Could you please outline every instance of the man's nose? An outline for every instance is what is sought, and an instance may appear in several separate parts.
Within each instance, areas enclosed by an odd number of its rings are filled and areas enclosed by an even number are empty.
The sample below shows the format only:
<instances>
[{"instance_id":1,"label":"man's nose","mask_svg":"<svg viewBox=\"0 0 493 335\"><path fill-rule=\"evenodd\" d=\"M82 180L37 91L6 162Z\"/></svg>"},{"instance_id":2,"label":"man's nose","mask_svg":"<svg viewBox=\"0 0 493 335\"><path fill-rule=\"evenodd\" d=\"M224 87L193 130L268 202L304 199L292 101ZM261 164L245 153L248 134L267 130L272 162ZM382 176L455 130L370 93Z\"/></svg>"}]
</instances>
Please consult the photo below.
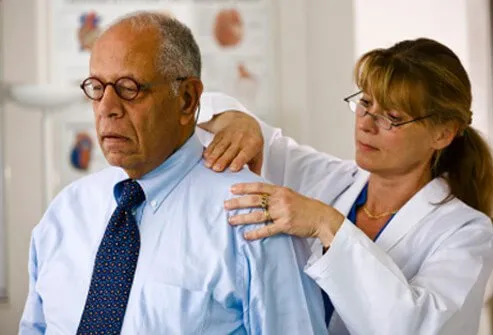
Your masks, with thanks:
<instances>
[{"instance_id":1,"label":"man's nose","mask_svg":"<svg viewBox=\"0 0 493 335\"><path fill-rule=\"evenodd\" d=\"M121 98L117 94L114 87L112 85L108 85L104 90L103 95L97 106L95 111L99 114L104 117L119 117L123 115L123 107Z\"/></svg>"}]
</instances>

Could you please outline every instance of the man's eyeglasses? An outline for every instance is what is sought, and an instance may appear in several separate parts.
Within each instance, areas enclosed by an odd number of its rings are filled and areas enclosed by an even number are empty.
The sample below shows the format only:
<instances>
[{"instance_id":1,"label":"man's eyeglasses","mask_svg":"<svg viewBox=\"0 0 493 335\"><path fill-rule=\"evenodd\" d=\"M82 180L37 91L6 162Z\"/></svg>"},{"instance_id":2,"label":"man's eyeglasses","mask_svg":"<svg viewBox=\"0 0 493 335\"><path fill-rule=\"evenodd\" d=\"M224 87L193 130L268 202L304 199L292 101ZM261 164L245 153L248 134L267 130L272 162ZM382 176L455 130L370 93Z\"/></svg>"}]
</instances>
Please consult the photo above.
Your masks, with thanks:
<instances>
[{"instance_id":1,"label":"man's eyeglasses","mask_svg":"<svg viewBox=\"0 0 493 335\"><path fill-rule=\"evenodd\" d=\"M80 86L81 88L89 99L98 101L102 99L107 86L112 86L118 96L123 100L130 101L134 99L138 96L139 92L144 91L160 83L148 83L142 84L129 77L124 77L117 79L114 83L112 82L103 83L98 77L89 77L82 82ZM187 80L187 77L179 77L174 80L179 81Z\"/></svg>"},{"instance_id":2,"label":"man's eyeglasses","mask_svg":"<svg viewBox=\"0 0 493 335\"><path fill-rule=\"evenodd\" d=\"M378 127L389 131L393 127L398 127L407 124L425 119L430 117L435 114L431 114L402 122L396 122L384 115L377 114L369 112L367 107L362 102L363 93L361 91L344 98L344 101L348 103L350 110L360 117L366 116L367 114L371 116Z\"/></svg>"}]
</instances>

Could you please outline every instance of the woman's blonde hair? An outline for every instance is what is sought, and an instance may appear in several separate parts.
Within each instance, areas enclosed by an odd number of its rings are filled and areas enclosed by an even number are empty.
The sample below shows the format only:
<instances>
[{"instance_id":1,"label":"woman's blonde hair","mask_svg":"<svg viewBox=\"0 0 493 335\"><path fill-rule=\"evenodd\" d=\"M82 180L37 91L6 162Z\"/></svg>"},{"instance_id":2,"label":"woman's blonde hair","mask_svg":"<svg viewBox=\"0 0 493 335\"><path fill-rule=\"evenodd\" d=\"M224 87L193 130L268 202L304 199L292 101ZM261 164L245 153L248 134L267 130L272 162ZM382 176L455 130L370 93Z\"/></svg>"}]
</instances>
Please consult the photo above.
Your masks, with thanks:
<instances>
[{"instance_id":1,"label":"woman's blonde hair","mask_svg":"<svg viewBox=\"0 0 493 335\"><path fill-rule=\"evenodd\" d=\"M452 194L445 201L455 196L467 204L491 217L493 202L493 171L492 158L489 147L477 131L470 126L472 118L471 105L472 99L471 86L468 76L459 59L449 48L431 39L420 38L415 40L408 40L400 42L388 49L377 49L364 54L355 65L355 80L359 88L371 96L386 110L401 110L414 117L420 117L432 114L434 116L422 121L432 126L453 122L458 126L459 130L455 138L449 146L435 153L430 165L434 177L443 177L449 185Z\"/></svg>"}]
</instances>

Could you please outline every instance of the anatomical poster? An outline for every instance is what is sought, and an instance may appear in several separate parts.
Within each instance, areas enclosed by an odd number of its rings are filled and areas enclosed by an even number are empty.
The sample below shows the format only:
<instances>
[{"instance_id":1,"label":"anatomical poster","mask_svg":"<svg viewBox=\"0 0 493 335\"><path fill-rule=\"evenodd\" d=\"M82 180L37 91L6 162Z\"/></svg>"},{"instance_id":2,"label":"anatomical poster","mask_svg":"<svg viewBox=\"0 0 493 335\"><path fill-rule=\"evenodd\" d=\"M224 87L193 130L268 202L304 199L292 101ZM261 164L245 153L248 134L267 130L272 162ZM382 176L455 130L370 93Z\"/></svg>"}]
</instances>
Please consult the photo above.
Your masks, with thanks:
<instances>
[{"instance_id":1,"label":"anatomical poster","mask_svg":"<svg viewBox=\"0 0 493 335\"><path fill-rule=\"evenodd\" d=\"M221 91L235 97L259 117L268 118L274 111L275 84L273 55L274 51L272 15L272 2L278 0L161 0L49 0L49 32L48 37L49 81L54 84L78 86L89 74L89 62L91 50L95 41L104 29L119 17L133 12L147 10L158 11L176 18L189 26L200 48L202 56L202 79L206 91ZM61 112L48 115L46 124L47 158L47 197L48 201L66 185L74 180L108 166L99 147L93 125L91 104L85 103L68 107Z\"/></svg>"},{"instance_id":2,"label":"anatomical poster","mask_svg":"<svg viewBox=\"0 0 493 335\"><path fill-rule=\"evenodd\" d=\"M270 9L272 0L239 0L235 1L219 0L51 0L50 11L51 15L50 42L51 46L50 65L51 81L59 83L79 84L88 74L88 64L92 45L103 29L118 17L135 11L148 10L163 12L178 19L190 27L201 49L203 65L202 78L206 91L221 91L234 96L259 116L265 115L273 110L274 86L272 29Z\"/></svg>"}]
</instances>

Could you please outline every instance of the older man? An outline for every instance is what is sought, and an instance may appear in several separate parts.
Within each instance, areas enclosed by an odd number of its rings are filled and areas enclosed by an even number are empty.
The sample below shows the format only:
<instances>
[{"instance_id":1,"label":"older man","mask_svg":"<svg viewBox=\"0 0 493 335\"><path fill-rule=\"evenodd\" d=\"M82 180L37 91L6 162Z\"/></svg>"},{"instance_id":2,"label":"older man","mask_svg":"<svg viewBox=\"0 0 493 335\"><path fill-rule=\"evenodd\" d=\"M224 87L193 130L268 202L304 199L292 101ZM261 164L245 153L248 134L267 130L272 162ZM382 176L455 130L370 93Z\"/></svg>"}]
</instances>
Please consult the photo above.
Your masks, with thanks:
<instances>
[{"instance_id":1,"label":"older man","mask_svg":"<svg viewBox=\"0 0 493 335\"><path fill-rule=\"evenodd\" d=\"M319 289L301 271L305 253L303 242L284 236L248 244L243 238L246 228L231 228L222 202L230 197L229 188L233 183L261 181L250 172L217 174L204 167L201 159L202 147L194 132L195 114L202 91L200 53L189 29L174 19L155 13L138 13L120 20L107 29L94 45L90 62L90 76L80 85L88 97L92 99L99 142L106 158L112 167L77 181L65 188L51 204L40 223L33 231L29 264L30 289L20 327L20 334L321 334L325 332L322 301Z\"/></svg>"}]
</instances>

